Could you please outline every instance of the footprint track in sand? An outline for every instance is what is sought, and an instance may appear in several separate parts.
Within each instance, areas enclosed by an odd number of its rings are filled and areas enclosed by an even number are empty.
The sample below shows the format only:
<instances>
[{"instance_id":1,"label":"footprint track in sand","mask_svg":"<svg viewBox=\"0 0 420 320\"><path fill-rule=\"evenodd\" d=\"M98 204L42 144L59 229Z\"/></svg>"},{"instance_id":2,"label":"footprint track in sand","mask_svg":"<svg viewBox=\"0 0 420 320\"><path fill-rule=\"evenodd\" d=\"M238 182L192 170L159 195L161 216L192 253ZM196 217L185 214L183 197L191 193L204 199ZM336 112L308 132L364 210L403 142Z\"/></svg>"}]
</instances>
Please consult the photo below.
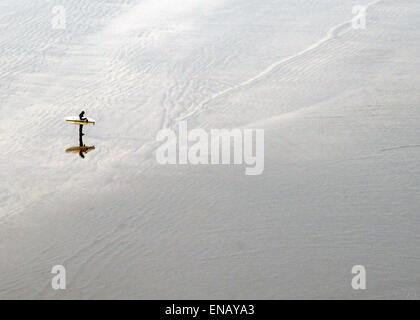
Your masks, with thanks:
<instances>
[{"instance_id":1,"label":"footprint track in sand","mask_svg":"<svg viewBox=\"0 0 420 320\"><path fill-rule=\"evenodd\" d=\"M199 114L205 110L205 105L214 100L220 97L238 89L244 87L261 79L272 72L278 67L297 58L302 56L311 51L318 48L329 41L338 37L342 34L347 33L350 29L355 18L346 21L333 27L328 31L326 36L317 42L313 44L307 48L293 55L286 58L280 60L272 64L255 76L236 85L221 91L213 95L199 103L198 105L189 112L174 119L175 122L189 119ZM383 0L376 0L365 5L366 10L370 7L379 3Z\"/></svg>"}]
</instances>

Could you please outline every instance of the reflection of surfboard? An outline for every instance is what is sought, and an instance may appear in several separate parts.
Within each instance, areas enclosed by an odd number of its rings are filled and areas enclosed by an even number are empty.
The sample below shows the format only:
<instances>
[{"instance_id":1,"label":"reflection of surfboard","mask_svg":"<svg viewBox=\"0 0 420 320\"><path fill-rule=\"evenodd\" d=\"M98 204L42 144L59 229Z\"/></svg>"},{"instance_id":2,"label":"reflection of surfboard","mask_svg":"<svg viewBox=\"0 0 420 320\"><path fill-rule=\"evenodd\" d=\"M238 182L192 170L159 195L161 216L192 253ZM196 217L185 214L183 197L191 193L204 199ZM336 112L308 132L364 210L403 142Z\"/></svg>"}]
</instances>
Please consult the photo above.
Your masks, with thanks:
<instances>
[{"instance_id":1,"label":"reflection of surfboard","mask_svg":"<svg viewBox=\"0 0 420 320\"><path fill-rule=\"evenodd\" d=\"M95 146L84 146L80 147L81 146L77 147L73 147L66 149L66 152L69 153L78 153L82 151L82 152L86 153L91 151L95 149Z\"/></svg>"},{"instance_id":2,"label":"reflection of surfboard","mask_svg":"<svg viewBox=\"0 0 420 320\"><path fill-rule=\"evenodd\" d=\"M81 121L79 117L75 116L71 117L67 117L65 120L66 120L66 122L80 125L95 124L95 120L91 118L87 118L87 121Z\"/></svg>"}]
</instances>

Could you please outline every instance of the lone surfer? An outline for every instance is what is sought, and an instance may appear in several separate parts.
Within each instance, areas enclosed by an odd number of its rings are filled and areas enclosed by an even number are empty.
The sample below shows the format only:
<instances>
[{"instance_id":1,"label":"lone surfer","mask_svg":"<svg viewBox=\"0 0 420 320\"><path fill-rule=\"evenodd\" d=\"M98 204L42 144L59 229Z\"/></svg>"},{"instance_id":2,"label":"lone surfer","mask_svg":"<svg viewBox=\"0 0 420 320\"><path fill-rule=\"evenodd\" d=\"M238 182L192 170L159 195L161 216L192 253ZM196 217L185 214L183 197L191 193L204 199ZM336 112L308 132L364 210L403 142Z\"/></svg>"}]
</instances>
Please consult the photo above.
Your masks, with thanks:
<instances>
[{"instance_id":1,"label":"lone surfer","mask_svg":"<svg viewBox=\"0 0 420 320\"><path fill-rule=\"evenodd\" d=\"M88 119L86 118L84 118L85 111L82 111L79 115L80 120L82 121L86 121L87 123Z\"/></svg>"}]
</instances>

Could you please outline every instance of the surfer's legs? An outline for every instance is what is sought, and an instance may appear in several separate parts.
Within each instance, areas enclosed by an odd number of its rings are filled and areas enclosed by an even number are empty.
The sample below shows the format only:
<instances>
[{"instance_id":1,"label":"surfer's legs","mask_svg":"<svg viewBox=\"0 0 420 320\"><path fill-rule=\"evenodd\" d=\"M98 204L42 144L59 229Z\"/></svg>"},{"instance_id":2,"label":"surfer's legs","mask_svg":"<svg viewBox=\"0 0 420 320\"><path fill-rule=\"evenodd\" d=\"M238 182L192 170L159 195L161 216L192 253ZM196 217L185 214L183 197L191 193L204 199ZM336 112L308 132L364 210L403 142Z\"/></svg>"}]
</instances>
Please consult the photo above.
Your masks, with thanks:
<instances>
[{"instance_id":1,"label":"surfer's legs","mask_svg":"<svg viewBox=\"0 0 420 320\"><path fill-rule=\"evenodd\" d=\"M83 146L83 138L82 138L84 134L83 133L83 125L80 125L79 128L79 145L82 146Z\"/></svg>"}]
</instances>

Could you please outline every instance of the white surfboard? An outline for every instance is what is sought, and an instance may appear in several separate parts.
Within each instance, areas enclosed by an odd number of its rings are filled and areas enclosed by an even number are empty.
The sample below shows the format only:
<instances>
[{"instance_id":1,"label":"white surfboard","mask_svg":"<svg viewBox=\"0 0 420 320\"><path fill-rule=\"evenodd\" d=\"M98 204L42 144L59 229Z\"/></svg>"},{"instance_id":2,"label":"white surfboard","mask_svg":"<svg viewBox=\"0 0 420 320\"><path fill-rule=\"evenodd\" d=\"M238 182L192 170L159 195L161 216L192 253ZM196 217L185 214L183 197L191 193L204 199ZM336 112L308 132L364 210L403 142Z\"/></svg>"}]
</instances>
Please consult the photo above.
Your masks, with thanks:
<instances>
[{"instance_id":1,"label":"white surfboard","mask_svg":"<svg viewBox=\"0 0 420 320\"><path fill-rule=\"evenodd\" d=\"M85 125L92 124L94 125L96 121L94 119L90 118L86 118L87 120L88 121L83 121L77 116L71 116L73 117L68 117L65 119L67 123L70 123L80 125Z\"/></svg>"}]
</instances>

